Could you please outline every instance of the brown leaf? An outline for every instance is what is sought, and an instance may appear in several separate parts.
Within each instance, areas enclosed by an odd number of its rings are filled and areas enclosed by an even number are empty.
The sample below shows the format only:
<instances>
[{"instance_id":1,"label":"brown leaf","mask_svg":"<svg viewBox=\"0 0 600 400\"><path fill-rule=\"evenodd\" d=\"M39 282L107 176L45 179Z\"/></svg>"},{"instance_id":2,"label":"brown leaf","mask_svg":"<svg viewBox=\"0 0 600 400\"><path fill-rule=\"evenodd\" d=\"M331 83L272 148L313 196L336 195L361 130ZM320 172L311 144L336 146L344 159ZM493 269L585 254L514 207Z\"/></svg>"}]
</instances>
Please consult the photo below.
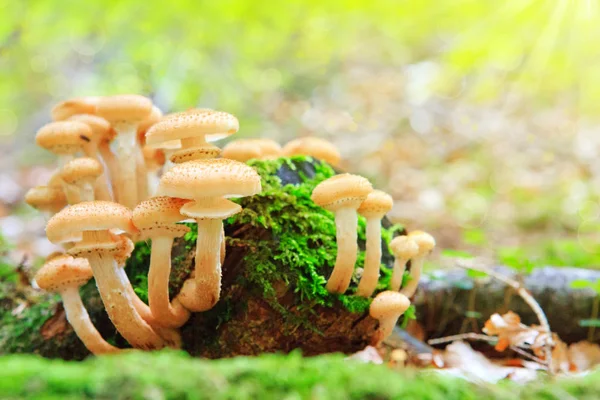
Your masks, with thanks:
<instances>
[{"instance_id":1,"label":"brown leaf","mask_svg":"<svg viewBox=\"0 0 600 400\"><path fill-rule=\"evenodd\" d=\"M491 316L489 320L485 322L483 332L489 335L498 337L498 342L495 347L496 350L501 352L512 346L520 347L526 345L532 345L540 334L539 329L527 326L521 323L520 317L515 313L510 311L501 316L496 313Z\"/></svg>"},{"instance_id":2,"label":"brown leaf","mask_svg":"<svg viewBox=\"0 0 600 400\"><path fill-rule=\"evenodd\" d=\"M568 349L568 357L574 370L579 371L585 371L589 370L600 363L600 345L586 341L582 341L580 342L571 344Z\"/></svg>"},{"instance_id":3,"label":"brown leaf","mask_svg":"<svg viewBox=\"0 0 600 400\"><path fill-rule=\"evenodd\" d=\"M53 316L46 321L44 323L40 329L40 332L43 338L47 340L52 338L63 333L67 330L69 326L66 316L61 302L57 307L56 311Z\"/></svg>"}]
</instances>

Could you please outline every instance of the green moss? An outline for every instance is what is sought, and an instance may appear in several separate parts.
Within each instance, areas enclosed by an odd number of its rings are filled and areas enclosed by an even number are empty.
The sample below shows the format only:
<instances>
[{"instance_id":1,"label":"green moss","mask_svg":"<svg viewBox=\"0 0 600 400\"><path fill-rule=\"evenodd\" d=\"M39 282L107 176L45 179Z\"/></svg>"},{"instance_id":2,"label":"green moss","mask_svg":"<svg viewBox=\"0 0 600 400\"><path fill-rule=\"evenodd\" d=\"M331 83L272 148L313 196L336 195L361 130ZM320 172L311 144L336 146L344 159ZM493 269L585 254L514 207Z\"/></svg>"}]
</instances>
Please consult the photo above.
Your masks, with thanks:
<instances>
[{"instance_id":1,"label":"green moss","mask_svg":"<svg viewBox=\"0 0 600 400\"><path fill-rule=\"evenodd\" d=\"M600 372L594 372L583 377L548 380L542 377L537 381L523 386L507 382L496 385L474 385L462 379L426 371L407 369L397 372L384 366L345 360L341 355L329 355L303 359L298 352L287 355L263 355L255 358L243 357L213 361L194 359L183 353L164 351L152 353L135 352L119 355L91 358L83 362L67 362L60 360L47 360L31 355L10 356L0 359L0 392L3 399L89 399L93 398L116 399L283 399L485 399L561 399L566 398L595 399L600 389Z\"/></svg>"}]
</instances>

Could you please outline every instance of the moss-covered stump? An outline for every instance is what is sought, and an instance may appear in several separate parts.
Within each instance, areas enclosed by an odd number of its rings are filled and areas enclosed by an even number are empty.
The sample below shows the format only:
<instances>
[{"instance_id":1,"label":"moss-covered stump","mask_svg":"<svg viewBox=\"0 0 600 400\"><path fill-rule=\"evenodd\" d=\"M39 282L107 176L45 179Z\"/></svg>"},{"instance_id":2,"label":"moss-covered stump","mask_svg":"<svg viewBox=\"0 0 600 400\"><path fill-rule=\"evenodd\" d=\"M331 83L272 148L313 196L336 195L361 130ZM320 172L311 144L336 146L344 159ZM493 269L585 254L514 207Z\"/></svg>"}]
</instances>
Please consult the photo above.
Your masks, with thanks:
<instances>
[{"instance_id":1,"label":"moss-covered stump","mask_svg":"<svg viewBox=\"0 0 600 400\"><path fill-rule=\"evenodd\" d=\"M314 204L310 199L311 190L320 182L334 175L335 171L328 164L304 157L268 161L255 161L250 163L262 176L263 192L259 195L238 200L245 210L226 221L227 256L224 262L221 299L211 311L195 314L181 330L185 350L195 356L215 358L299 349L307 356L335 351L350 353L363 348L369 343L378 323L367 315L370 300L352 295L357 286L359 272L354 278L347 295L332 295L325 290L325 283L335 262L336 249L334 215ZM1 353L34 352L49 357L80 359L88 354L67 323L58 297L38 294L36 299L18 302L3 313L0 331L0 349ZM194 230L175 242L172 255L173 263L170 285L171 295L175 295L193 268L196 234ZM111 325L99 299L94 283L90 282L81 292L92 319L103 336L121 348L127 345ZM147 294L147 272L149 261L148 243L139 243L127 265L127 272L138 294L145 300ZM402 232L404 228L384 222L382 278L377 290L383 290L388 284L393 260L387 246L392 237ZM365 219L359 217L359 237L361 249L356 265L358 273L364 261ZM19 294L14 284L12 298L32 292L26 288Z\"/></svg>"},{"instance_id":2,"label":"moss-covered stump","mask_svg":"<svg viewBox=\"0 0 600 400\"><path fill-rule=\"evenodd\" d=\"M462 379L432 372L411 370L393 371L384 366L345 360L339 355L327 355L303 359L297 352L289 355L266 355L213 361L193 359L181 352L164 351L152 353L136 352L129 354L91 358L83 362L44 359L30 355L13 355L0 359L0 396L4 399L132 399L397 399L529 399L596 399L600 390L600 372L594 372L578 378L559 378L554 381L541 377L538 381L523 385L506 382L495 385L474 385Z\"/></svg>"}]
</instances>

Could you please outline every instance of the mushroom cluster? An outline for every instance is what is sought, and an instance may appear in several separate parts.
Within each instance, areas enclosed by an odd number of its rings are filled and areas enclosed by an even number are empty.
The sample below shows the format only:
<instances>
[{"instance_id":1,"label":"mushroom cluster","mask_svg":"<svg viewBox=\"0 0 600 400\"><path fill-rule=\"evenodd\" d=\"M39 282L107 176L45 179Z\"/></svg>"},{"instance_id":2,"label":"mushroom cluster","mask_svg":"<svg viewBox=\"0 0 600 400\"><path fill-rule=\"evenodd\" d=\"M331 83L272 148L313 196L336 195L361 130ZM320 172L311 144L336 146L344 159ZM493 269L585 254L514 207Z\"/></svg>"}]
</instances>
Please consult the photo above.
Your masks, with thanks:
<instances>
[{"instance_id":1,"label":"mushroom cluster","mask_svg":"<svg viewBox=\"0 0 600 400\"><path fill-rule=\"evenodd\" d=\"M240 212L242 207L229 199L255 195L261 192L261 179L257 172L245 162L251 159L273 159L285 156L308 155L338 166L341 158L335 146L323 139L307 138L293 140L283 147L270 139L242 139L231 142L222 150L213 143L238 132L238 119L229 113L208 109L196 109L165 115L146 97L137 95L119 95L103 97L84 97L67 100L55 106L51 114L53 121L38 129L36 143L57 155L60 166L46 185L30 189L25 198L27 203L45 213L47 217L46 235L50 241L63 246L64 253L50 256L34 278L41 289L59 293L63 300L67 317L75 332L93 354L124 351L106 342L94 326L79 295L79 288L93 278L109 318L119 333L133 348L151 350L166 347L181 348L180 329L194 313L210 310L218 303L221 293L221 267L225 257L224 220ZM331 293L345 293L355 271L357 255L357 219L359 213L367 219L367 247L365 267L357 292L358 296L371 297L378 284L382 250L381 220L392 207L392 197L373 188L367 179L356 175L340 174L320 183L311 195L314 202L335 214L338 250L336 262L326 287ZM381 320L378 337L383 338L410 304L409 298L416 290L424 257L435 245L432 237L423 232L414 232L395 239L391 246L397 259L390 291L381 293L373 301L370 315ZM171 252L174 241L190 230L182 222L195 221L198 229L194 269L177 294L170 299L168 287L171 270ZM137 240L151 240L151 251L148 278L148 305L137 296L123 268ZM413 279L399 292L405 265L410 260Z\"/></svg>"}]
</instances>

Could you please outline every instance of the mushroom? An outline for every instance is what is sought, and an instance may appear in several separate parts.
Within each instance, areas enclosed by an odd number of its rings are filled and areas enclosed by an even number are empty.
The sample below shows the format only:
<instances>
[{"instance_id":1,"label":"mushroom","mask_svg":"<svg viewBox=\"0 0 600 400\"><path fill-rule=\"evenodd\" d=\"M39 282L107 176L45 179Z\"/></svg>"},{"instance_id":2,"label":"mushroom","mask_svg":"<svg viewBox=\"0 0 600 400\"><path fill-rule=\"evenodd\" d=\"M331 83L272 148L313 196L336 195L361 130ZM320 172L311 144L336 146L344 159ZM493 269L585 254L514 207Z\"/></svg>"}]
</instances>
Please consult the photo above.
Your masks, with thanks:
<instances>
[{"instance_id":1,"label":"mushroom","mask_svg":"<svg viewBox=\"0 0 600 400\"><path fill-rule=\"evenodd\" d=\"M213 307L220 298L221 268L220 255L221 251L223 220L241 211L241 207L226 198L231 197L242 197L255 195L261 191L260 177L254 169L242 163L227 159L205 159L191 161L176 165L162 176L159 186L159 195L195 200L184 204L180 211L185 216L194 218L198 225L195 265L195 279L186 281L182 290L186 294L179 296L183 306L192 311L204 311Z\"/></svg>"},{"instance_id":2,"label":"mushroom","mask_svg":"<svg viewBox=\"0 0 600 400\"><path fill-rule=\"evenodd\" d=\"M341 156L338 149L330 142L324 139L313 137L305 137L289 141L283 148L283 152L285 156L302 155L308 155L328 163L333 166L338 166L341 160Z\"/></svg>"},{"instance_id":3,"label":"mushroom","mask_svg":"<svg viewBox=\"0 0 600 400\"><path fill-rule=\"evenodd\" d=\"M61 167L73 158L75 154L81 151L88 156L93 156L94 150L94 146L91 142L92 132L88 125L78 121L60 121L49 123L40 128L36 134L36 141L37 145L58 155L59 159L59 164Z\"/></svg>"},{"instance_id":4,"label":"mushroom","mask_svg":"<svg viewBox=\"0 0 600 400\"><path fill-rule=\"evenodd\" d=\"M405 313L411 304L409 299L401 293L392 291L385 291L378 294L373 300L369 309L369 313L372 318L378 319L379 323L379 327L374 336L372 341L372 345L377 345L391 334L400 316Z\"/></svg>"},{"instance_id":5,"label":"mushroom","mask_svg":"<svg viewBox=\"0 0 600 400\"><path fill-rule=\"evenodd\" d=\"M408 235L418 246L418 252L411 260L410 276L411 280L407 283L406 287L401 290L401 293L410 298L413 296L417 289L421 274L425 258L435 246L435 239L428 233L421 231L411 231Z\"/></svg>"},{"instance_id":6,"label":"mushroom","mask_svg":"<svg viewBox=\"0 0 600 400\"><path fill-rule=\"evenodd\" d=\"M373 190L356 211L366 218L366 253L364 269L356 294L363 297L370 297L377 286L381 264L382 247L381 234L381 221L385 214L391 210L393 206L393 200L391 196L384 192L379 190Z\"/></svg>"},{"instance_id":7,"label":"mushroom","mask_svg":"<svg viewBox=\"0 0 600 400\"><path fill-rule=\"evenodd\" d=\"M109 188L111 185L111 181L118 179L119 175L118 163L114 154L110 149L110 142L114 137L114 132L111 127L109 122L99 116L88 114L78 114L70 116L68 120L82 122L88 125L92 132L92 144L95 145L92 152L89 156L103 163L104 170L109 171L101 176L96 183L95 190L95 195L97 200L101 200L112 201L116 185L112 185L112 194Z\"/></svg>"},{"instance_id":8,"label":"mushroom","mask_svg":"<svg viewBox=\"0 0 600 400\"><path fill-rule=\"evenodd\" d=\"M181 148L170 155L170 161L177 164L193 160L212 158L216 157L222 153L220 149L210 143L224 138L237 132L239 128L239 123L236 117L228 113L218 111L202 109L195 109L170 115L151 127L146 134L146 143L154 147L175 140L180 140Z\"/></svg>"},{"instance_id":9,"label":"mushroom","mask_svg":"<svg viewBox=\"0 0 600 400\"><path fill-rule=\"evenodd\" d=\"M138 145L136 148L136 168L138 191L138 202L148 198L150 193L149 188L147 164L143 151L143 147L145 146L145 135L148 129L156 123L160 121L163 116L162 112L157 106L152 106L151 113L138 125L137 132Z\"/></svg>"},{"instance_id":10,"label":"mushroom","mask_svg":"<svg viewBox=\"0 0 600 400\"><path fill-rule=\"evenodd\" d=\"M64 165L60 172L60 176L65 185L74 186L78 192L78 199L68 199L70 204L75 204L82 201L94 201L94 184L102 174L103 169L101 163L93 158L86 157L84 158L77 158ZM66 188L64 193L69 193L73 188Z\"/></svg>"},{"instance_id":11,"label":"mushroom","mask_svg":"<svg viewBox=\"0 0 600 400\"><path fill-rule=\"evenodd\" d=\"M75 258L65 254L50 257L35 276L35 281L40 288L47 291L60 293L67 319L80 339L88 350L94 354L114 353L121 350L106 342L102 337L93 324L79 294L79 288L89 281L94 276L87 260L83 258Z\"/></svg>"},{"instance_id":12,"label":"mushroom","mask_svg":"<svg viewBox=\"0 0 600 400\"><path fill-rule=\"evenodd\" d=\"M51 111L51 116L54 121L60 121L65 120L76 114L94 114L98 97L92 96L88 96L84 97L77 97L58 103Z\"/></svg>"},{"instance_id":13,"label":"mushroom","mask_svg":"<svg viewBox=\"0 0 600 400\"><path fill-rule=\"evenodd\" d=\"M178 302L170 303L168 288L171 265L171 251L174 238L182 236L189 231L189 227L176 223L186 219L179 211L189 200L167 197L154 197L139 204L133 211L133 223L141 231L141 239L151 239L151 256L148 277L148 297L151 313L161 325L172 327L180 327L189 319L190 313Z\"/></svg>"},{"instance_id":14,"label":"mushroom","mask_svg":"<svg viewBox=\"0 0 600 400\"><path fill-rule=\"evenodd\" d=\"M149 146L144 146L142 150L147 172L146 181L147 179L148 193L150 196L154 196L158 188L159 178L158 174L160 170L165 164L166 159L164 150L153 148Z\"/></svg>"},{"instance_id":15,"label":"mushroom","mask_svg":"<svg viewBox=\"0 0 600 400\"><path fill-rule=\"evenodd\" d=\"M390 243L390 247L395 258L392 276L390 282L390 290L395 291L399 291L402 284L404 272L408 261L412 258L417 255L419 251L419 247L415 241L408 236L404 235L395 237Z\"/></svg>"},{"instance_id":16,"label":"mushroom","mask_svg":"<svg viewBox=\"0 0 600 400\"><path fill-rule=\"evenodd\" d=\"M137 130L139 123L149 116L152 110L152 102L148 98L138 95L117 95L99 98L96 108L96 113L110 122L117 134L116 138L117 144L117 157L119 164L120 179L118 181L118 201L129 208L134 208L138 201L136 157L138 153Z\"/></svg>"},{"instance_id":17,"label":"mushroom","mask_svg":"<svg viewBox=\"0 0 600 400\"><path fill-rule=\"evenodd\" d=\"M251 159L275 159L282 156L282 150L280 145L273 140L259 138L261 139L239 139L228 143L223 150L223 157L242 162L245 162Z\"/></svg>"},{"instance_id":18,"label":"mushroom","mask_svg":"<svg viewBox=\"0 0 600 400\"><path fill-rule=\"evenodd\" d=\"M159 349L165 347L165 342L140 316L134 306L134 301L129 290L130 284L125 274L121 273L114 256L119 250L119 241L115 239L113 231L122 231L132 234L137 231L132 223L132 212L127 208L119 204L105 201L95 201L75 204L62 210L51 218L46 227L47 238L54 243L76 242L74 246L68 252L75 257L82 257L87 258L93 271L97 287L109 317L118 331L133 347L145 349Z\"/></svg>"},{"instance_id":19,"label":"mushroom","mask_svg":"<svg viewBox=\"0 0 600 400\"><path fill-rule=\"evenodd\" d=\"M335 214L337 250L336 263L326 286L328 291L332 293L344 293L350 284L356 261L358 248L357 243L357 210L373 189L369 181L365 178L357 175L341 174L332 177L320 183L314 188L311 197L314 203Z\"/></svg>"},{"instance_id":20,"label":"mushroom","mask_svg":"<svg viewBox=\"0 0 600 400\"><path fill-rule=\"evenodd\" d=\"M52 186L38 186L28 190L25 196L25 202L45 214L48 219L67 205L67 201L64 192L60 187Z\"/></svg>"}]
</instances>

